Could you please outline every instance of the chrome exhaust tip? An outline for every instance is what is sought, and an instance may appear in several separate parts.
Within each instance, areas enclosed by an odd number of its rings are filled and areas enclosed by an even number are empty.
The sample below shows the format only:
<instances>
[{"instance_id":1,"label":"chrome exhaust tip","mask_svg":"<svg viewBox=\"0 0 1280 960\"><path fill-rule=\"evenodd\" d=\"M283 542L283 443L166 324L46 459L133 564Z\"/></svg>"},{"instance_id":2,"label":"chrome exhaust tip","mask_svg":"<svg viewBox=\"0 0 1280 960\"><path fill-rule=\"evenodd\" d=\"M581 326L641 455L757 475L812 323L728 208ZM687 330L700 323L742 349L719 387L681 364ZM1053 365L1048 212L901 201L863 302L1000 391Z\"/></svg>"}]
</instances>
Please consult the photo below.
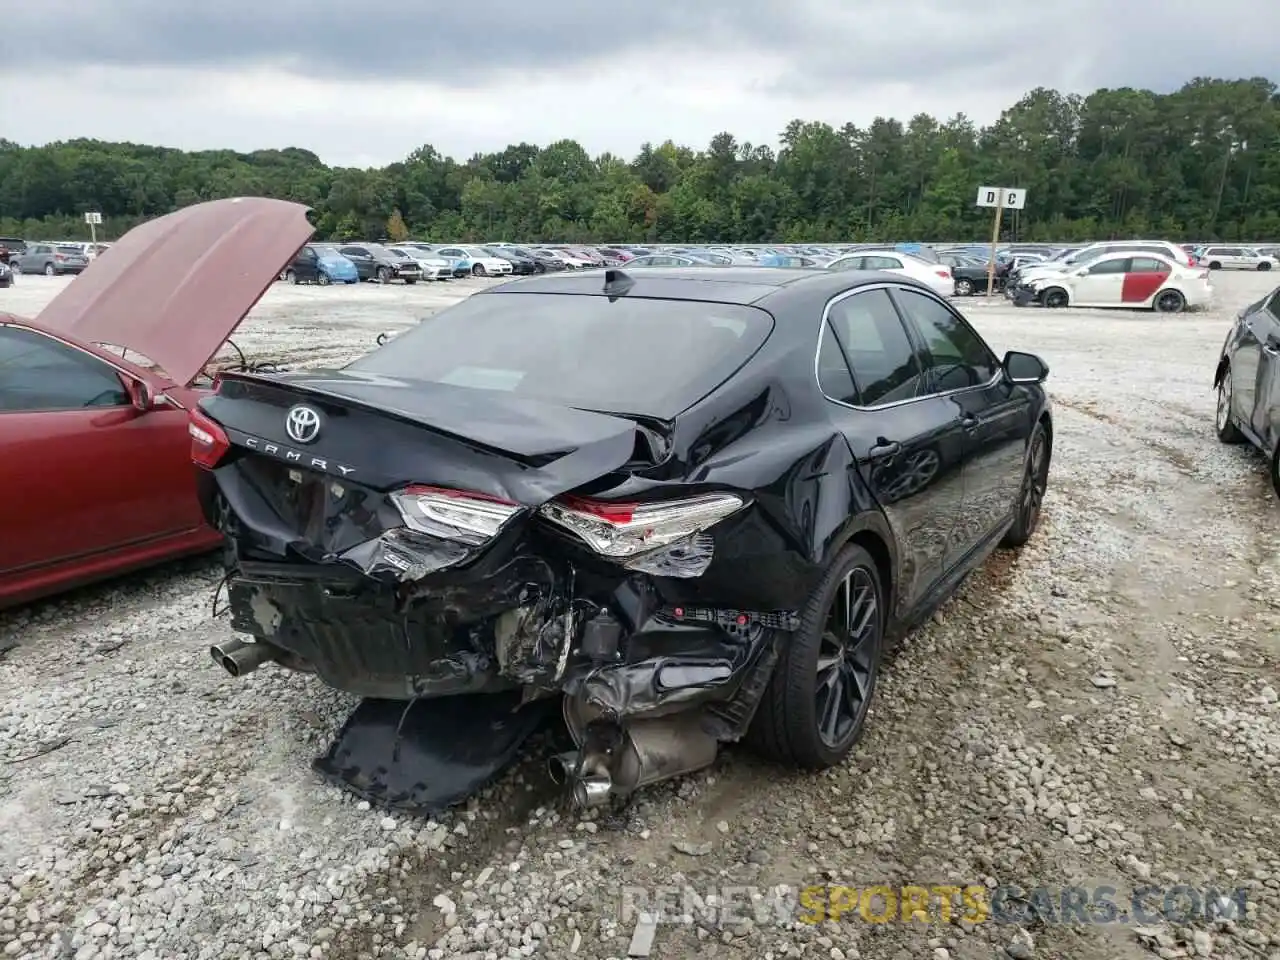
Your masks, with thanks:
<instances>
[{"instance_id":1,"label":"chrome exhaust tip","mask_svg":"<svg viewBox=\"0 0 1280 960\"><path fill-rule=\"evenodd\" d=\"M574 782L572 790L572 798L576 806L581 809L588 809L601 807L609 801L612 791L612 784L609 777L600 775L579 778Z\"/></svg>"},{"instance_id":2,"label":"chrome exhaust tip","mask_svg":"<svg viewBox=\"0 0 1280 960\"><path fill-rule=\"evenodd\" d=\"M573 778L579 762L579 754L568 752L552 756L548 761L548 771L553 782L558 785L567 785Z\"/></svg>"},{"instance_id":3,"label":"chrome exhaust tip","mask_svg":"<svg viewBox=\"0 0 1280 960\"><path fill-rule=\"evenodd\" d=\"M252 672L265 663L276 660L279 654L276 649L267 644L259 642L247 643L237 640L232 640L225 643L213 645L210 649L211 658L232 677L237 678L242 677Z\"/></svg>"}]
</instances>

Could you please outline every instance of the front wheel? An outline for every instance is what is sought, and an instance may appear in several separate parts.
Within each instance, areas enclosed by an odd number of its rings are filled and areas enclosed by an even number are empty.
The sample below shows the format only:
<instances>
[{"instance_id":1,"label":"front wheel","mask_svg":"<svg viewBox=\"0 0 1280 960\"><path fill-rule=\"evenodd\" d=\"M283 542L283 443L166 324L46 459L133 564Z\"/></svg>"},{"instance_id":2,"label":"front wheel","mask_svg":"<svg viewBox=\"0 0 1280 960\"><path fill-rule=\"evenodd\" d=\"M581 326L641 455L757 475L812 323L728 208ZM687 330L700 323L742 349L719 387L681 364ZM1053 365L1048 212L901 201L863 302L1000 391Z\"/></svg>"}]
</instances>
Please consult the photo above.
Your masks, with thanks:
<instances>
[{"instance_id":1,"label":"front wheel","mask_svg":"<svg viewBox=\"0 0 1280 960\"><path fill-rule=\"evenodd\" d=\"M873 557L861 546L852 545L839 552L803 610L800 626L787 641L748 733L753 746L766 756L786 764L814 770L836 766L847 757L862 734L877 682L887 616L886 595Z\"/></svg>"},{"instance_id":2,"label":"front wheel","mask_svg":"<svg viewBox=\"0 0 1280 960\"><path fill-rule=\"evenodd\" d=\"M968 279L963 278L955 280L954 293L958 296L971 296L974 292L974 285L972 281Z\"/></svg>"},{"instance_id":3,"label":"front wheel","mask_svg":"<svg viewBox=\"0 0 1280 960\"><path fill-rule=\"evenodd\" d=\"M1271 269L1271 263L1263 261L1258 264L1257 269L1260 271L1267 271Z\"/></svg>"},{"instance_id":4,"label":"front wheel","mask_svg":"<svg viewBox=\"0 0 1280 960\"><path fill-rule=\"evenodd\" d=\"M298 283L298 278L296 272L292 269L286 270L284 279L290 284L295 285Z\"/></svg>"},{"instance_id":5,"label":"front wheel","mask_svg":"<svg viewBox=\"0 0 1280 960\"><path fill-rule=\"evenodd\" d=\"M1044 307L1053 309L1064 308L1068 305L1069 300L1067 292L1061 288L1050 288L1043 293L1041 300Z\"/></svg>"},{"instance_id":6,"label":"front wheel","mask_svg":"<svg viewBox=\"0 0 1280 960\"><path fill-rule=\"evenodd\" d=\"M1186 308L1186 300L1178 290L1165 290L1158 294L1154 302L1154 306L1157 311L1163 313L1180 313Z\"/></svg>"},{"instance_id":7,"label":"front wheel","mask_svg":"<svg viewBox=\"0 0 1280 960\"><path fill-rule=\"evenodd\" d=\"M472 275L478 277L484 276L486 272L484 267L480 264L475 264L472 268Z\"/></svg>"},{"instance_id":8,"label":"front wheel","mask_svg":"<svg viewBox=\"0 0 1280 960\"><path fill-rule=\"evenodd\" d=\"M378 267L376 273L377 282L384 284L390 282L390 270L386 267Z\"/></svg>"},{"instance_id":9,"label":"front wheel","mask_svg":"<svg viewBox=\"0 0 1280 960\"><path fill-rule=\"evenodd\" d=\"M1232 375L1229 367L1224 372L1221 380L1218 385L1215 418L1215 431L1219 440L1226 444L1238 444L1244 441L1244 437L1231 418L1232 396Z\"/></svg>"},{"instance_id":10,"label":"front wheel","mask_svg":"<svg viewBox=\"0 0 1280 960\"><path fill-rule=\"evenodd\" d=\"M1208 265L1208 269L1213 270L1219 270L1222 266L1220 262L1216 261L1211 261Z\"/></svg>"},{"instance_id":11,"label":"front wheel","mask_svg":"<svg viewBox=\"0 0 1280 960\"><path fill-rule=\"evenodd\" d=\"M404 282L407 285L413 285L417 283L417 278L405 278Z\"/></svg>"},{"instance_id":12,"label":"front wheel","mask_svg":"<svg viewBox=\"0 0 1280 960\"><path fill-rule=\"evenodd\" d=\"M317 283L320 285L330 285L331 280L328 274L322 271L317 274Z\"/></svg>"},{"instance_id":13,"label":"front wheel","mask_svg":"<svg viewBox=\"0 0 1280 960\"><path fill-rule=\"evenodd\" d=\"M1026 464L1020 489L1015 522L1002 539L1001 546L1007 548L1017 548L1026 544L1037 528L1046 491L1051 453L1049 437L1043 423L1037 423L1029 442Z\"/></svg>"}]
</instances>

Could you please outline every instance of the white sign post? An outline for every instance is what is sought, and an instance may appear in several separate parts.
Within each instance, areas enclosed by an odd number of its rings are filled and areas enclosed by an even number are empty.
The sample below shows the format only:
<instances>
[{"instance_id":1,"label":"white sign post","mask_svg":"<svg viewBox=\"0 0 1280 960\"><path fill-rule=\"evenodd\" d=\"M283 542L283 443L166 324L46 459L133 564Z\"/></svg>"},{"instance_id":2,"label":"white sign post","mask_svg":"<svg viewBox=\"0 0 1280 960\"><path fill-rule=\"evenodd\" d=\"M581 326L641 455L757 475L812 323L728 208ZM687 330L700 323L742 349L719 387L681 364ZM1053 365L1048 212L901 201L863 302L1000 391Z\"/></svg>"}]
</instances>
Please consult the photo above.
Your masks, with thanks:
<instances>
[{"instance_id":1,"label":"white sign post","mask_svg":"<svg viewBox=\"0 0 1280 960\"><path fill-rule=\"evenodd\" d=\"M84 222L89 225L91 230L91 241L96 247L96 226L102 224L102 216L100 212L86 212L84 215Z\"/></svg>"},{"instance_id":2,"label":"white sign post","mask_svg":"<svg viewBox=\"0 0 1280 960\"><path fill-rule=\"evenodd\" d=\"M1007 209L1019 210L1025 208L1026 196L1026 188L1012 188L992 186L981 186L978 191L976 206L983 208L994 208L994 215L988 276L987 297L993 296L996 254L1003 211Z\"/></svg>"}]
</instances>

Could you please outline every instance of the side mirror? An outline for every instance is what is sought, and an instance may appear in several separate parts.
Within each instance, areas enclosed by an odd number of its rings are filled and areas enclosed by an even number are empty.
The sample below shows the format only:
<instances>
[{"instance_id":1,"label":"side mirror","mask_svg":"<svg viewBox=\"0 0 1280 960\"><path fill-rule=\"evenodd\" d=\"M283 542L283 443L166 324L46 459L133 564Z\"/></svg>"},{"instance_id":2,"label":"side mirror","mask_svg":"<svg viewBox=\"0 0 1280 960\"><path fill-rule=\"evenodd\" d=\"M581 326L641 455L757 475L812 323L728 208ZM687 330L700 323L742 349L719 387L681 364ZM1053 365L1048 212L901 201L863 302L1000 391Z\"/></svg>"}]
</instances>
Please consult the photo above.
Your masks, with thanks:
<instances>
[{"instance_id":1,"label":"side mirror","mask_svg":"<svg viewBox=\"0 0 1280 960\"><path fill-rule=\"evenodd\" d=\"M1018 351L1008 351L1003 359L1002 366L1010 380L1014 383L1043 383L1049 373L1049 367L1043 360L1034 354Z\"/></svg>"},{"instance_id":2,"label":"side mirror","mask_svg":"<svg viewBox=\"0 0 1280 960\"><path fill-rule=\"evenodd\" d=\"M132 405L138 412L147 412L157 405L156 397L148 383L138 380L128 379L126 387Z\"/></svg>"},{"instance_id":3,"label":"side mirror","mask_svg":"<svg viewBox=\"0 0 1280 960\"><path fill-rule=\"evenodd\" d=\"M1089 275L1089 268L1081 268L1073 272L1073 275L1077 277L1083 277Z\"/></svg>"}]
</instances>

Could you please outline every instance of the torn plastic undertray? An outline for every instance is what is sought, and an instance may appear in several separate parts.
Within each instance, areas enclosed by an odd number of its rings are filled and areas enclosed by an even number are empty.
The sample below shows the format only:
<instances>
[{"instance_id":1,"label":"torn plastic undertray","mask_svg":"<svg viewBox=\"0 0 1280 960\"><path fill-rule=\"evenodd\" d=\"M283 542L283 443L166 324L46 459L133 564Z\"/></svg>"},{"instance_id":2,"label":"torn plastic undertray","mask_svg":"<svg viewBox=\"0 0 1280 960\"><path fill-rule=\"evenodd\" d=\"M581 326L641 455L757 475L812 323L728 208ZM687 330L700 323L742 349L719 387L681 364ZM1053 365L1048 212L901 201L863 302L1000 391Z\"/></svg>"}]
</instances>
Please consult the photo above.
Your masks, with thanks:
<instances>
[{"instance_id":1,"label":"torn plastic undertray","mask_svg":"<svg viewBox=\"0 0 1280 960\"><path fill-rule=\"evenodd\" d=\"M355 709L326 754L313 762L313 768L330 782L380 806L424 814L436 813L462 802L500 775L515 759L525 741L557 712L559 700L539 700L521 705L521 694L517 692L467 695L415 701L365 700Z\"/></svg>"}]
</instances>

